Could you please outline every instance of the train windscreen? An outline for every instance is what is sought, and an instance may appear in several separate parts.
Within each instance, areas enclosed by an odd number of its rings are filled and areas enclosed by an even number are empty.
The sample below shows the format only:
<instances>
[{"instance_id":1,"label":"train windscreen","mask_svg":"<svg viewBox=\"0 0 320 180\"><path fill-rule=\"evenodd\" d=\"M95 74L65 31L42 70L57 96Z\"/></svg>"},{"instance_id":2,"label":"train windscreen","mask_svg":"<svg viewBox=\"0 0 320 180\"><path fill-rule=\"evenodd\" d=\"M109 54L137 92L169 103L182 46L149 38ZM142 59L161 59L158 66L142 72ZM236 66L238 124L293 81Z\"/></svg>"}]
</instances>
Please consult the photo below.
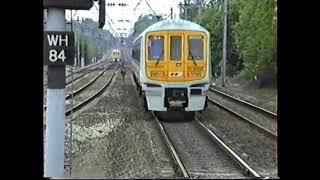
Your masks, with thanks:
<instances>
[{"instance_id":1,"label":"train windscreen","mask_svg":"<svg viewBox=\"0 0 320 180\"><path fill-rule=\"evenodd\" d=\"M189 60L203 60L204 58L204 54L203 45L204 47L203 40L203 36L189 36L188 40L189 50Z\"/></svg>"},{"instance_id":2,"label":"train windscreen","mask_svg":"<svg viewBox=\"0 0 320 180\"><path fill-rule=\"evenodd\" d=\"M162 36L149 36L148 47L148 59L151 60L164 60L164 37Z\"/></svg>"}]
</instances>

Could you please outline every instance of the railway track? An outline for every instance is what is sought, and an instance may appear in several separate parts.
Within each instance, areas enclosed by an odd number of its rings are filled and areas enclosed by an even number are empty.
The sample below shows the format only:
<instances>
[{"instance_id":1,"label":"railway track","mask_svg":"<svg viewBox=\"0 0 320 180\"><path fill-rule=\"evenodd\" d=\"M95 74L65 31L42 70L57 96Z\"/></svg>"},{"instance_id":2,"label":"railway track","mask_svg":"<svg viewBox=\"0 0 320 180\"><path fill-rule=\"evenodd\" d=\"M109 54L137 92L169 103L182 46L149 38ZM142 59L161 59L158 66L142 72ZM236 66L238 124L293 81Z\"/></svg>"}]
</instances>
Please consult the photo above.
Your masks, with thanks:
<instances>
[{"instance_id":1,"label":"railway track","mask_svg":"<svg viewBox=\"0 0 320 180\"><path fill-rule=\"evenodd\" d=\"M112 73L110 77L109 76L109 80L105 83L104 84L99 90L94 92L86 97L85 98L85 100L81 100L85 97L81 97L79 103L73 107L72 107L67 108L66 115L67 116L83 107L93 100L95 98L98 96L108 87L112 80L115 74L116 70L118 67L118 65L114 68ZM102 79L104 79L103 76L108 71L104 71L100 77ZM112 65L111 64L108 68L112 67ZM95 87L92 88L95 89ZM68 107L68 105L66 106Z\"/></svg>"},{"instance_id":2,"label":"railway track","mask_svg":"<svg viewBox=\"0 0 320 180\"><path fill-rule=\"evenodd\" d=\"M171 122L169 123L161 122L153 112L152 114L159 128L177 168L177 173L184 178L245 178L249 177L260 178L262 177L256 172L225 144L210 130L199 121L197 119L189 122Z\"/></svg>"},{"instance_id":3,"label":"railway track","mask_svg":"<svg viewBox=\"0 0 320 180\"><path fill-rule=\"evenodd\" d=\"M94 73L99 70L97 69L85 69L87 70L80 72L82 73L75 73L73 77L68 77L70 78L66 79L66 90L72 86L75 82L80 81L88 76L89 76L93 73ZM44 87L44 97L46 97L47 89L47 84L45 84Z\"/></svg>"},{"instance_id":4,"label":"railway track","mask_svg":"<svg viewBox=\"0 0 320 180\"><path fill-rule=\"evenodd\" d=\"M248 106L246 107L251 108L267 116L272 117L275 121L277 118L277 114L274 112L272 112L268 110L262 108L250 103L240 99L232 96L215 88L214 87L213 85L211 88L210 86L210 91L215 92L215 93L224 97L229 98L229 99L242 104Z\"/></svg>"},{"instance_id":5,"label":"railway track","mask_svg":"<svg viewBox=\"0 0 320 180\"><path fill-rule=\"evenodd\" d=\"M95 65L85 67L84 69L78 72L76 72L76 74L80 74L78 73L82 74L78 77L73 77L73 79L69 77L73 74L69 74L68 76L65 77L68 78L69 78L72 80L68 81L68 79L66 80L66 84L69 84L80 78L81 78L88 73L89 73L102 68L106 65L110 65L110 63L104 64L106 63L96 63L98 64L93 64Z\"/></svg>"},{"instance_id":6,"label":"railway track","mask_svg":"<svg viewBox=\"0 0 320 180\"><path fill-rule=\"evenodd\" d=\"M70 88L72 84L78 81L83 81L81 80L87 77L87 76L91 76L90 75L95 73L95 72L100 70L101 69L103 70L104 69L106 65L100 64L99 66L95 66L95 69L85 69L86 71L81 72L83 73L78 74L74 74L74 76L72 77L68 77L70 78L66 80L66 90ZM46 96L47 88L45 85L44 90L44 96ZM111 64L106 64L109 65Z\"/></svg>"},{"instance_id":7,"label":"railway track","mask_svg":"<svg viewBox=\"0 0 320 180\"><path fill-rule=\"evenodd\" d=\"M87 69L92 69L93 68L94 69L102 64L101 63L101 62L93 64L83 67L84 68L81 68L77 69L74 73L79 73ZM71 73L67 73L66 76L66 78L72 75Z\"/></svg>"},{"instance_id":8,"label":"railway track","mask_svg":"<svg viewBox=\"0 0 320 180\"><path fill-rule=\"evenodd\" d=\"M211 87L209 91L213 92L208 98L209 102L219 107L240 119L249 124L263 133L268 136L275 139L277 138L277 114L274 113L244 101L236 98L230 95Z\"/></svg>"},{"instance_id":9,"label":"railway track","mask_svg":"<svg viewBox=\"0 0 320 180\"><path fill-rule=\"evenodd\" d=\"M74 77L69 77L73 74L69 73L66 76L66 85L68 85L77 80L81 78L86 75L86 74L91 72L95 70L97 67L102 66L104 65L102 63L98 63L93 65L89 66L91 65L88 66L75 71L76 72L73 72ZM45 73L44 78L45 76L44 84L45 89L44 87L45 90L47 86L47 76Z\"/></svg>"},{"instance_id":10,"label":"railway track","mask_svg":"<svg viewBox=\"0 0 320 180\"><path fill-rule=\"evenodd\" d=\"M98 75L96 76L90 81L73 92L69 94L67 94L65 98L66 98L66 100L70 99L70 98L75 96L79 94L84 90L94 83L97 79L103 75L103 73L105 73L111 65L110 63L108 66L101 71L100 71ZM45 105L44 105L44 109L45 111L47 106ZM70 88L70 87L71 86L67 87Z\"/></svg>"}]
</instances>

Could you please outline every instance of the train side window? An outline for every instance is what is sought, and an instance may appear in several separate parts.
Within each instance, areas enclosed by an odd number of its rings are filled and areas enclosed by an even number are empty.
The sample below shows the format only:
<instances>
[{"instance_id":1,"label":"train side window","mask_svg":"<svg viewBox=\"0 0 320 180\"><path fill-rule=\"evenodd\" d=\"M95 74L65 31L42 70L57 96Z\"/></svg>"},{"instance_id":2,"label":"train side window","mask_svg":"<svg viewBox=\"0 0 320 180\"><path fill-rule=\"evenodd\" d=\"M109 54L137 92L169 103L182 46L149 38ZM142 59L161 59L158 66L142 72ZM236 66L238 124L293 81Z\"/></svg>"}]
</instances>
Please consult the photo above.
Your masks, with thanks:
<instances>
[{"instance_id":1,"label":"train side window","mask_svg":"<svg viewBox=\"0 0 320 180\"><path fill-rule=\"evenodd\" d=\"M204 49L203 36L189 36L188 39L188 44L189 48L188 57L189 60L203 60L204 58Z\"/></svg>"},{"instance_id":2,"label":"train side window","mask_svg":"<svg viewBox=\"0 0 320 180\"><path fill-rule=\"evenodd\" d=\"M148 41L148 59L151 60L164 60L164 37L162 36L149 36Z\"/></svg>"},{"instance_id":3,"label":"train side window","mask_svg":"<svg viewBox=\"0 0 320 180\"><path fill-rule=\"evenodd\" d=\"M136 49L136 60L140 61L140 49L139 48L140 44L137 44Z\"/></svg>"},{"instance_id":4,"label":"train side window","mask_svg":"<svg viewBox=\"0 0 320 180\"><path fill-rule=\"evenodd\" d=\"M132 58L138 61L140 61L140 48L139 50L140 44L135 44L133 45L132 54Z\"/></svg>"},{"instance_id":5,"label":"train side window","mask_svg":"<svg viewBox=\"0 0 320 180\"><path fill-rule=\"evenodd\" d=\"M182 40L181 36L171 36L170 39L170 59L175 61L177 60L181 60L181 56Z\"/></svg>"},{"instance_id":6,"label":"train side window","mask_svg":"<svg viewBox=\"0 0 320 180\"><path fill-rule=\"evenodd\" d=\"M136 57L137 61L140 61L140 50L138 49L136 50L137 54Z\"/></svg>"}]
</instances>

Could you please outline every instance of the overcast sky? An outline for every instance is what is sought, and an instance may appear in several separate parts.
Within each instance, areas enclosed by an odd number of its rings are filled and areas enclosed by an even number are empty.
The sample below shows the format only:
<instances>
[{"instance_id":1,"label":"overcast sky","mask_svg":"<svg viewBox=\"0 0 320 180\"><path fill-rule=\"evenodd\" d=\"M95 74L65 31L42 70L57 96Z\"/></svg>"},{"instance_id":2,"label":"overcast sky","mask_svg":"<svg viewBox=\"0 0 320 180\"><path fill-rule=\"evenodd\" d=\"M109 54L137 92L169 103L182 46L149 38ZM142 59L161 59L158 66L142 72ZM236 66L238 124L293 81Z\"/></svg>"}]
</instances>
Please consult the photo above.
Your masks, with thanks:
<instances>
[{"instance_id":1,"label":"overcast sky","mask_svg":"<svg viewBox=\"0 0 320 180\"><path fill-rule=\"evenodd\" d=\"M147 5L146 1L148 2L151 7L157 14L161 15L165 15L165 17L170 14L170 8L173 7L173 17L177 19L179 18L179 9L178 5L181 1L183 4L183 0L110 0L106 0L106 4L109 3L113 3L117 4L120 3L124 3L129 4L125 7L120 7L117 5L113 7L106 6L106 21L104 29L111 30L110 25L118 34L123 33L128 33L131 28L137 20L140 15L150 14L153 13L149 6ZM94 3L95 5L89 10L84 10L72 11L73 19L77 19L78 15L80 20L83 18L90 18L94 20L94 21L98 21L99 16L98 11L99 6L98 3ZM71 13L70 10L66 10L66 20L70 20ZM117 20L130 20L130 22L120 22Z\"/></svg>"}]
</instances>

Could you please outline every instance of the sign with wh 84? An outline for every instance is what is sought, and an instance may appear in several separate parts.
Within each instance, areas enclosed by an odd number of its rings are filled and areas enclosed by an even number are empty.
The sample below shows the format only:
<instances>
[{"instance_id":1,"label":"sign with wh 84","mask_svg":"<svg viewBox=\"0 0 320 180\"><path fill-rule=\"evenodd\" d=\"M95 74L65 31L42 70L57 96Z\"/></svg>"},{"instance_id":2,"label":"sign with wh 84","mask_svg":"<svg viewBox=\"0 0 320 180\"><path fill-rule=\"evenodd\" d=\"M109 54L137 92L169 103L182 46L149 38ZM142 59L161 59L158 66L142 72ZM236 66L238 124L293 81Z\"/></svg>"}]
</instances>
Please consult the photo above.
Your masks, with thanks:
<instances>
[{"instance_id":1,"label":"sign with wh 84","mask_svg":"<svg viewBox=\"0 0 320 180\"><path fill-rule=\"evenodd\" d=\"M67 65L72 65L74 62L74 33L72 32L56 31L45 31L44 34L44 64L47 65L56 65L60 66Z\"/></svg>"}]
</instances>

